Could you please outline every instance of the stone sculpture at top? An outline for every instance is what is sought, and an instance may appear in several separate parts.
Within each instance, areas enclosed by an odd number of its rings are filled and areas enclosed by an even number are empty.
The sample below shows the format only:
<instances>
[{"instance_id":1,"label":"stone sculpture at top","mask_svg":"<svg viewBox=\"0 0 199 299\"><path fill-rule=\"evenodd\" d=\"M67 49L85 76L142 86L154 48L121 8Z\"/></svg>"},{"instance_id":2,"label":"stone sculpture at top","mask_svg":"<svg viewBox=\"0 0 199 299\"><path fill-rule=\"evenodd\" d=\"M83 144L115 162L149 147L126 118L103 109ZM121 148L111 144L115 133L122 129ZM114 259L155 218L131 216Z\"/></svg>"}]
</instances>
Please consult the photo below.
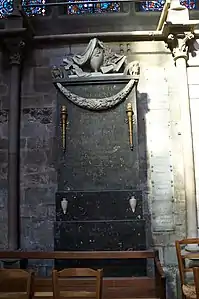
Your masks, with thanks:
<instances>
[{"instance_id":1,"label":"stone sculpture at top","mask_svg":"<svg viewBox=\"0 0 199 299\"><path fill-rule=\"evenodd\" d=\"M52 76L57 87L66 98L80 107L92 110L104 110L112 107L123 101L133 88L135 82L137 82L140 71L139 62L135 61L128 63L125 55L116 54L107 46L101 41L96 38L92 38L85 50L82 54L76 54L72 56L65 57L63 60L64 65L61 67L54 66L52 70ZM71 92L62 84L69 79L76 80L91 78L98 80L108 79L114 81L116 75L121 76L121 80L125 76L128 83L126 85L123 89L113 96L104 98L94 98L96 99L82 97Z\"/></svg>"},{"instance_id":2,"label":"stone sculpture at top","mask_svg":"<svg viewBox=\"0 0 199 299\"><path fill-rule=\"evenodd\" d=\"M99 75L99 73L103 74L123 72L125 70L126 74L128 72L125 68L127 65L127 60L125 55L120 55L113 52L109 47L105 46L103 42L102 42L96 38L91 39L88 45L83 53L78 55L78 54L70 58L63 59L63 61L66 65L65 66L65 70L69 70L70 74L74 74L78 76L83 76L90 75L93 71Z\"/></svg>"}]
</instances>

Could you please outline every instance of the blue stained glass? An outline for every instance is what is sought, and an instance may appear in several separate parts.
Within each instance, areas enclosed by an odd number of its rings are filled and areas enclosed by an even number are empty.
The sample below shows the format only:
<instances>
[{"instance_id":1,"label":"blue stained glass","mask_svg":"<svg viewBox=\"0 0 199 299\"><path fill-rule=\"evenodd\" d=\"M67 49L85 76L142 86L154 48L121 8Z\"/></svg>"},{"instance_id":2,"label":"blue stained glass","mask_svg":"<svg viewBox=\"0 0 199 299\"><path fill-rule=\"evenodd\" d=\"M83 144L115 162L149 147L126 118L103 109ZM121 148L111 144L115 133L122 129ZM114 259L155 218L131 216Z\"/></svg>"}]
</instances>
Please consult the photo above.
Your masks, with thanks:
<instances>
[{"instance_id":1,"label":"blue stained glass","mask_svg":"<svg viewBox=\"0 0 199 299\"><path fill-rule=\"evenodd\" d=\"M166 0L160 0L156 1L145 1L140 4L140 11L146 11L144 12L151 11L162 11L165 1ZM183 0L181 1L180 1L182 5L187 7L188 9L193 10L191 9L196 9L196 0Z\"/></svg>"},{"instance_id":2,"label":"blue stained glass","mask_svg":"<svg viewBox=\"0 0 199 299\"><path fill-rule=\"evenodd\" d=\"M184 0L180 1L182 5L187 7L188 9L193 10L191 9L196 9L196 0L185 0L183 1Z\"/></svg>"},{"instance_id":3,"label":"blue stained glass","mask_svg":"<svg viewBox=\"0 0 199 299\"><path fill-rule=\"evenodd\" d=\"M0 18L3 18L11 14L13 10L13 0L0 0Z\"/></svg>"},{"instance_id":4,"label":"blue stained glass","mask_svg":"<svg viewBox=\"0 0 199 299\"><path fill-rule=\"evenodd\" d=\"M75 4L68 4L67 7L67 13L70 15L75 15L75 14L77 15L93 13L93 5L91 2L90 4L88 3L82 4L84 3L78 4L79 3ZM68 2L75 2L72 0L70 1Z\"/></svg>"},{"instance_id":5,"label":"blue stained glass","mask_svg":"<svg viewBox=\"0 0 199 299\"><path fill-rule=\"evenodd\" d=\"M70 4L70 0L69 3L67 6L67 14L71 15L75 15L90 14L102 13L119 12L120 10L120 3L118 2L104 2L100 3L100 1L97 3L92 4L92 3L79 4L77 0L77 4ZM71 0L71 2L73 2L75 1Z\"/></svg>"},{"instance_id":6,"label":"blue stained glass","mask_svg":"<svg viewBox=\"0 0 199 299\"><path fill-rule=\"evenodd\" d=\"M117 2L106 2L102 3L98 2L100 3L95 4L94 8L94 12L97 13L112 12L119 12L120 10L120 4Z\"/></svg>"},{"instance_id":7,"label":"blue stained glass","mask_svg":"<svg viewBox=\"0 0 199 299\"><path fill-rule=\"evenodd\" d=\"M45 5L46 1L44 0L23 0L22 2L22 6L26 6L25 7L23 7L24 12L29 16L33 16L40 15L44 16L46 12L45 7ZM31 4L44 4L44 6L31 6ZM27 5L29 6L27 8L26 4Z\"/></svg>"}]
</instances>

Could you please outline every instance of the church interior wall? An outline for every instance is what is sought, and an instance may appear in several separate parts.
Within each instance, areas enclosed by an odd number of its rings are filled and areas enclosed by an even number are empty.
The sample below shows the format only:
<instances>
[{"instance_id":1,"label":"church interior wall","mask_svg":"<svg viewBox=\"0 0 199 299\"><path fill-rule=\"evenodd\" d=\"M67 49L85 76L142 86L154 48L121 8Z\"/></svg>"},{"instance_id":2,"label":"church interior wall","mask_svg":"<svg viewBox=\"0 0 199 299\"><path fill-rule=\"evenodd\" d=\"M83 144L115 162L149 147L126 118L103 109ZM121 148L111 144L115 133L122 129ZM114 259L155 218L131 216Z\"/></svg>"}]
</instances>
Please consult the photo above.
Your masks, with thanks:
<instances>
[{"instance_id":1,"label":"church interior wall","mask_svg":"<svg viewBox=\"0 0 199 299\"><path fill-rule=\"evenodd\" d=\"M140 123L139 144L141 172L141 184L144 194L145 213L150 222L148 245L159 249L162 262L168 266L176 265L174 239L186 237L186 224L185 205L183 185L183 163L182 158L179 154L182 150L180 140L180 116L179 111L180 99L175 97L175 70L170 52L163 42L135 42L133 43L110 43L111 48L117 52L126 54L129 61L136 60L140 61L141 73L138 86L138 94L137 98ZM22 81L21 130L21 179L21 246L25 249L53 249L53 225L55 214L55 194L57 181L56 172L56 156L55 152L56 134L55 126L56 112L56 91L52 83L50 68L55 64L60 63L66 53L79 53L85 48L85 44L72 45L53 48L36 49L26 60L24 65ZM6 247L6 237L7 229L6 224L7 178L7 148L9 72L1 69L1 104L2 108L0 130L2 139L0 152L1 160L0 184L1 188L1 223L3 228L1 232L1 249Z\"/></svg>"}]
</instances>

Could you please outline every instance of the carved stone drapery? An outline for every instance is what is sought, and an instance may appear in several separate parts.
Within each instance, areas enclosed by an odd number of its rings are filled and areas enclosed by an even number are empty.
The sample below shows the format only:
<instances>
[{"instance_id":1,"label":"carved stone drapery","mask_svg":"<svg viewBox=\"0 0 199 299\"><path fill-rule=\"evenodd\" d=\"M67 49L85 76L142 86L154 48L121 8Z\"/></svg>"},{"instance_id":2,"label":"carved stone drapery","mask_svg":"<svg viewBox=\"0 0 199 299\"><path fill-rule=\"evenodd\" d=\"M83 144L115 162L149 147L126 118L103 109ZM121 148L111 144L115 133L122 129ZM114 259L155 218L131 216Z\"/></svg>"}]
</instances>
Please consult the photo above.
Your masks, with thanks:
<instances>
[{"instance_id":1,"label":"carved stone drapery","mask_svg":"<svg viewBox=\"0 0 199 299\"><path fill-rule=\"evenodd\" d=\"M135 83L138 81L140 71L139 62L135 61L128 63L126 56L117 54L115 53L102 42L95 38L94 37L89 43L83 54L75 55L72 57L63 58L64 66L60 67L54 66L52 70L52 75L55 85L58 89L68 100L84 109L95 110L97 111L102 110L109 109L122 102L126 98L133 88ZM81 80L90 82L93 81L101 83L106 81L115 83L115 79L118 82L125 82L127 83L124 88L120 90L117 94L103 98L89 98L83 97L72 92L64 85L70 85L70 82L80 82Z\"/></svg>"}]
</instances>

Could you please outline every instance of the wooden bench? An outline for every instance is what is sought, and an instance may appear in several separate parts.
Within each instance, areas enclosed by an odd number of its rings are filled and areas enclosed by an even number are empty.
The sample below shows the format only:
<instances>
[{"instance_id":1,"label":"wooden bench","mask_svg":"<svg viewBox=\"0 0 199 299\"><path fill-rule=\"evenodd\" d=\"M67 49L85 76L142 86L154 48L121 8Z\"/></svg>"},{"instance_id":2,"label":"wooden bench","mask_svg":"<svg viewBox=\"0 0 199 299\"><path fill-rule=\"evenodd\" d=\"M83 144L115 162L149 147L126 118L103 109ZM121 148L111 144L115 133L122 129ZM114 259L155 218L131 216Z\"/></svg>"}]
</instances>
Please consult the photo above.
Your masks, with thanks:
<instances>
[{"instance_id":1,"label":"wooden bench","mask_svg":"<svg viewBox=\"0 0 199 299\"><path fill-rule=\"evenodd\" d=\"M115 298L113 299L122 298L155 298L166 299L166 284L165 277L158 255L158 251L148 250L143 251L80 251L68 252L64 251L44 252L32 252L12 251L14 252L4 251L0 252L0 260L7 259L14 259L21 260L24 268L29 259L44 260L50 259L55 260L104 260L111 259L128 260L132 263L134 259L143 259L147 260L149 259L153 260L155 277L149 277L145 276L139 277L105 277L103 280L103 298L108 299ZM35 286L35 296L39 299L46 298L52 299L52 281L50 277L43 278L41 277L36 277ZM71 288L78 289L83 287L87 291L90 287L91 283L89 279L76 279L70 281Z\"/></svg>"}]
</instances>

